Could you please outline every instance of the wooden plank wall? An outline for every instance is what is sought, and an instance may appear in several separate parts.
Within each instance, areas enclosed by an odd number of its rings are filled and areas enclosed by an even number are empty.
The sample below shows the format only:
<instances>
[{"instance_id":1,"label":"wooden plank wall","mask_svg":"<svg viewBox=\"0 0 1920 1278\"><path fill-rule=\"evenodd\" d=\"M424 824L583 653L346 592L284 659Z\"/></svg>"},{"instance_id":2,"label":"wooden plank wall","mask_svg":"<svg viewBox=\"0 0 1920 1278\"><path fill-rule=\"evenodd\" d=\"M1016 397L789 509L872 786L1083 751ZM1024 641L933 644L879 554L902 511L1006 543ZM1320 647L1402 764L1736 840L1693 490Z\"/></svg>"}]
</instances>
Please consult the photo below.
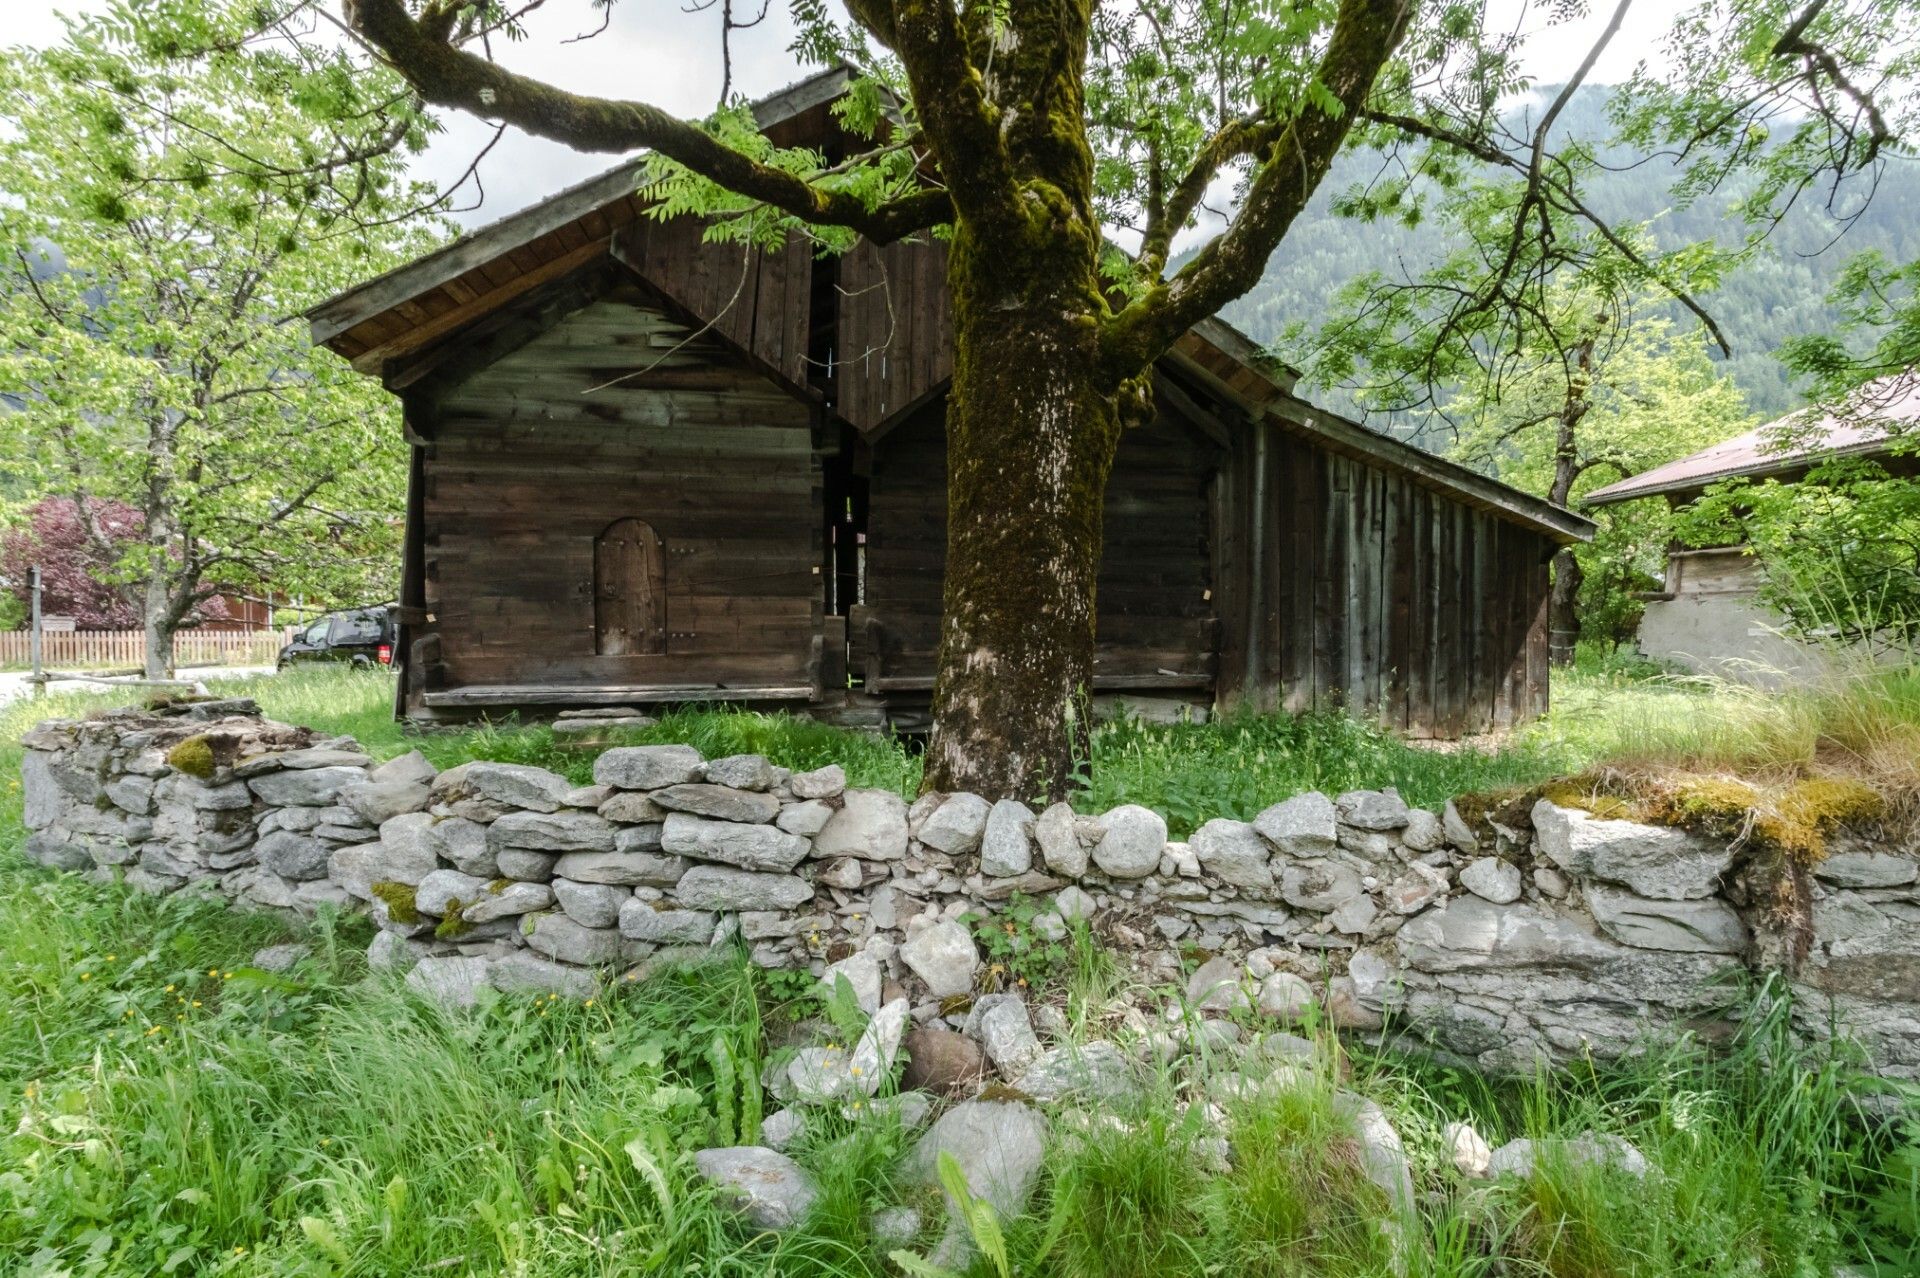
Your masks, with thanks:
<instances>
[{"instance_id":1,"label":"wooden plank wall","mask_svg":"<svg viewBox=\"0 0 1920 1278\"><path fill-rule=\"evenodd\" d=\"M905 410L919 406L951 376L953 337L946 281L947 246L928 236L879 248L864 240L840 259L834 347L836 412L862 432L870 432Z\"/></svg>"},{"instance_id":2,"label":"wooden plank wall","mask_svg":"<svg viewBox=\"0 0 1920 1278\"><path fill-rule=\"evenodd\" d=\"M821 621L819 479L809 410L710 337L694 337L653 308L636 288L618 288L441 396L433 416L424 470L425 591L449 685L592 682L771 686L812 680ZM595 540L615 519L647 520L663 541L668 645L664 655L595 656L592 576Z\"/></svg>"},{"instance_id":3,"label":"wooden plank wall","mask_svg":"<svg viewBox=\"0 0 1920 1278\"><path fill-rule=\"evenodd\" d=\"M741 244L705 243L703 220L683 216L665 222L643 216L625 226L614 236L613 252L681 308L745 351L795 388L807 386L808 323L812 260L805 240L792 236L783 251L767 252Z\"/></svg>"},{"instance_id":4,"label":"wooden plank wall","mask_svg":"<svg viewBox=\"0 0 1920 1278\"><path fill-rule=\"evenodd\" d=\"M1104 556L1099 580L1096 688L1211 688L1218 635L1209 576L1209 486L1220 457L1219 447L1164 412L1154 423L1124 435L1107 492ZM880 691L931 686L937 649L946 533L944 403L934 403L897 427L874 450L866 563L866 605L856 623L870 617L878 626ZM866 657L866 636L855 636L861 657Z\"/></svg>"},{"instance_id":5,"label":"wooden plank wall","mask_svg":"<svg viewBox=\"0 0 1920 1278\"><path fill-rule=\"evenodd\" d=\"M1546 709L1545 610L1550 540L1537 533L1455 501L1391 472L1321 449L1270 424L1236 431L1232 461L1219 484L1217 509L1222 628L1221 700L1296 711L1348 707L1412 735L1451 738L1513 725ZM1256 555L1252 545L1255 493L1264 490L1265 549ZM1256 429L1266 430L1264 486L1258 482ZM1246 607L1252 598L1259 613L1250 629ZM1249 643L1258 655L1249 667Z\"/></svg>"}]
</instances>

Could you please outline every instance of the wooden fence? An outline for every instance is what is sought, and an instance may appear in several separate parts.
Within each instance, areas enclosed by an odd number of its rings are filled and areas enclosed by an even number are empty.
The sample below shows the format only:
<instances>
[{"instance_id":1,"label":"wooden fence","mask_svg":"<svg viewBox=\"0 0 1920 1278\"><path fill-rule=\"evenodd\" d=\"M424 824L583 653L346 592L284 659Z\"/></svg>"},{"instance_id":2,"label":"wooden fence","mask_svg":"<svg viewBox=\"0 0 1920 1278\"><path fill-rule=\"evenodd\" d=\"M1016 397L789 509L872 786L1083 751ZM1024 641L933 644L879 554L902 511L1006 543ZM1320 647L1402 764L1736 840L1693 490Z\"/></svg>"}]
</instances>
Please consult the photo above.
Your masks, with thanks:
<instances>
[{"instance_id":1,"label":"wooden fence","mask_svg":"<svg viewBox=\"0 0 1920 1278\"><path fill-rule=\"evenodd\" d=\"M88 670L133 669L144 665L145 638L141 630L49 632L42 635L43 661L47 669ZM280 631L184 630L173 636L173 657L176 668L203 666L272 666L287 636ZM0 669L28 669L31 661L31 634L28 630L0 631Z\"/></svg>"}]
</instances>

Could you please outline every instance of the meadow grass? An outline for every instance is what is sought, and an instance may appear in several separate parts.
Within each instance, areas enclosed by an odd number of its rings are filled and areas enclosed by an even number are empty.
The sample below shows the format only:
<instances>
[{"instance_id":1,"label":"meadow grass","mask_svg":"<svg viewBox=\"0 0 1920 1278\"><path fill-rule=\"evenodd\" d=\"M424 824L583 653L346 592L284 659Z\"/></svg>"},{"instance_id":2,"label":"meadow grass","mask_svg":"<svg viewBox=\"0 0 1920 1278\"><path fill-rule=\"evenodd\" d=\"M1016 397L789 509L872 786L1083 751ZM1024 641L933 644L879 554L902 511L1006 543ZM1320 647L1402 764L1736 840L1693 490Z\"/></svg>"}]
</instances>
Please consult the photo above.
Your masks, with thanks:
<instances>
[{"instance_id":1,"label":"meadow grass","mask_svg":"<svg viewBox=\"0 0 1920 1278\"><path fill-rule=\"evenodd\" d=\"M733 953L579 1000L498 997L467 1015L444 1014L365 966L366 922L347 916L296 924L182 894L160 899L26 865L21 855L17 732L45 714L75 714L119 699L71 694L0 708L0 1154L0 1274L884 1275L900 1272L871 1228L874 1210L902 1201L922 1208L930 1226L910 1247L926 1255L939 1236L939 1193L901 1182L897 1162L910 1137L888 1122L820 1120L792 1151L820 1182L820 1202L800 1230L758 1234L730 1215L692 1171L691 1150L755 1138L757 1086L742 1068L767 1058L779 1025L826 1012L795 978L761 975ZM1763 990L1732 1045L1656 1044L1630 1062L1511 1081L1350 1044L1351 1088L1380 1102L1406 1140L1418 1190L1419 1216L1399 1243L1379 1231L1382 1197L1358 1174L1351 1134L1331 1105L1333 1056L1307 1088L1226 1105L1237 1159L1225 1173L1207 1168L1196 1141L1223 1133L1195 1100L1205 1080L1168 1068L1122 1127L1061 1125L1030 1211L1005 1229L1012 1273L1063 1278L1242 1274L1472 1276L1815 1275L1845 1263L1877 1276L1920 1273L1920 1109L1862 1078L1843 1049L1806 1048L1790 1036L1779 990ZM1495 750L1433 753L1338 719L1245 721L1202 727L1111 726L1096 740L1088 808L1126 800L1162 805L1176 821L1254 809L1302 788L1394 783L1418 803L1478 785L1525 782L1588 765L1642 735L1607 716L1711 717L1718 690L1596 671L1559 682L1555 720ZM272 716L354 735L383 758L417 745L443 766L471 756L520 759L584 776L587 757L556 749L546 729L508 726L411 738L390 723L387 679L321 670L247 684ZM899 743L771 716L708 712L663 721L651 739L692 741L711 755L753 749L795 768L840 760L859 782L912 790L917 762ZM1608 1132L1634 1142L1658 1170L1644 1180L1548 1158L1528 1182L1465 1183L1449 1165L1440 1129L1465 1117L1492 1141ZM1078 1032L1099 1033L1134 990L1082 938L1054 963ZM305 941L312 955L286 975L251 969L254 949L286 938ZM1229 1068L1226 1055L1187 1069Z\"/></svg>"}]
</instances>

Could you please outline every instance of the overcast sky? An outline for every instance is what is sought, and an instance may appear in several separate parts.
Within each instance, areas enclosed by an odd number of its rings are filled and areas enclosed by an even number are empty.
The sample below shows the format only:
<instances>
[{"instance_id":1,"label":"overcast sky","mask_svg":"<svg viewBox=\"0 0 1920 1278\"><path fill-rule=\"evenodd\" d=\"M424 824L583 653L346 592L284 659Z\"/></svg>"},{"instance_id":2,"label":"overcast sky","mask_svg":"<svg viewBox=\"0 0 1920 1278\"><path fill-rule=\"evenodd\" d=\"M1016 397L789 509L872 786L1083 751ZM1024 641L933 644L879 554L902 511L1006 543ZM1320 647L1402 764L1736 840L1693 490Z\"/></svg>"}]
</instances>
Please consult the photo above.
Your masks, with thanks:
<instances>
[{"instance_id":1,"label":"overcast sky","mask_svg":"<svg viewBox=\"0 0 1920 1278\"><path fill-rule=\"evenodd\" d=\"M501 59L515 70L560 82L575 92L642 99L684 115L702 115L714 107L721 78L717 12L687 14L684 0L618 0L608 29L590 42L567 44L561 42L599 25L599 15L586 0L552 0L530 20L530 39L505 47ZM615 156L580 154L560 145L511 131L489 154L479 170L486 197L481 207L456 215L468 226L490 221L613 165ZM763 25L734 35L735 88L754 97L771 92L807 74L786 50L793 34L784 3L775 0ZM1626 79L1642 59L1654 60L1673 11L1665 0L1641 0L1589 80L1600 83ZM104 9L106 0L0 0L5 9L0 41L34 47L57 41L62 31L58 13L80 15ZM1554 29L1529 52L1528 69L1543 84L1564 81L1604 24L1600 15ZM446 183L461 174L492 131L469 117L452 115L446 130L419 163L420 176ZM1494 0L1492 7L1499 21L1509 25L1521 18L1523 0ZM1536 1L1528 27L1538 27L1544 5Z\"/></svg>"}]
</instances>

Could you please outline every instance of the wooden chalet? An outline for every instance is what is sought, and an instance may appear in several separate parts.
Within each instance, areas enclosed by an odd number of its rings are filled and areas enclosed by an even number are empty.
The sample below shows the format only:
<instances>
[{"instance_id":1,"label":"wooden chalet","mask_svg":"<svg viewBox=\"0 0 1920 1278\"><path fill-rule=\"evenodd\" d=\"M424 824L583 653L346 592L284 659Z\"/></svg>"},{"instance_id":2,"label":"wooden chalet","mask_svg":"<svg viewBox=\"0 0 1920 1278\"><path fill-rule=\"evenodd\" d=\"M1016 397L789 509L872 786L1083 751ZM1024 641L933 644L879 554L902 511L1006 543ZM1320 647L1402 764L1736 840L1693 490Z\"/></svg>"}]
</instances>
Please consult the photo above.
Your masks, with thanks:
<instances>
[{"instance_id":1,"label":"wooden chalet","mask_svg":"<svg viewBox=\"0 0 1920 1278\"><path fill-rule=\"evenodd\" d=\"M311 334L400 397L412 450L401 597L401 713L421 720L595 706L725 700L912 727L924 719L933 680L945 545L944 399L952 362L943 244L932 238L818 258L798 238L776 253L704 241L698 220L646 217L634 161L314 308ZM1547 561L1555 547L1590 535L1586 519L1312 406L1293 394L1293 379L1232 328L1211 320L1192 329L1157 366L1157 417L1122 441L1107 496L1094 694L1192 706L1351 707L1415 735L1451 737L1523 721L1545 708ZM830 108L846 81L831 71L759 105L759 123L776 142L845 154Z\"/></svg>"}]
</instances>

